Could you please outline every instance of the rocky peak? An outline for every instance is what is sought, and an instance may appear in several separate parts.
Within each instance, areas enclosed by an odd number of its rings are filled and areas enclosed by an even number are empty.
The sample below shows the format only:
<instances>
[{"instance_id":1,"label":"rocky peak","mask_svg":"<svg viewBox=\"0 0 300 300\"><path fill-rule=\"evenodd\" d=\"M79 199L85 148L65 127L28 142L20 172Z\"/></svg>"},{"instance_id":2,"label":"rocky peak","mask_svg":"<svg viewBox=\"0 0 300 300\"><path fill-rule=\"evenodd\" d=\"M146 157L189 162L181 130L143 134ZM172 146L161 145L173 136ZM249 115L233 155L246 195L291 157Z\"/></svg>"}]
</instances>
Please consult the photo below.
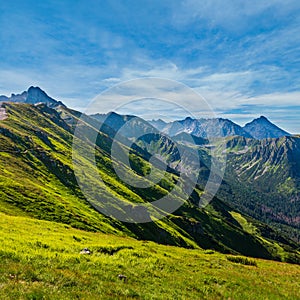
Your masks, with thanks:
<instances>
[{"instance_id":1,"label":"rocky peak","mask_svg":"<svg viewBox=\"0 0 300 300\"><path fill-rule=\"evenodd\" d=\"M263 116L258 117L260 118L255 119L249 123L246 124L243 128L243 129L257 139L274 138L278 138L284 136L289 136L291 135L287 132L283 130L271 122L265 117Z\"/></svg>"},{"instance_id":2,"label":"rocky peak","mask_svg":"<svg viewBox=\"0 0 300 300\"><path fill-rule=\"evenodd\" d=\"M50 107L55 107L60 105L64 106L65 105L61 102L56 100L48 96L42 89L38 87L30 86L28 90L23 92L19 94L15 94L13 92L10 97L2 96L0 96L1 101L12 102L23 103L34 104L43 103Z\"/></svg>"}]
</instances>

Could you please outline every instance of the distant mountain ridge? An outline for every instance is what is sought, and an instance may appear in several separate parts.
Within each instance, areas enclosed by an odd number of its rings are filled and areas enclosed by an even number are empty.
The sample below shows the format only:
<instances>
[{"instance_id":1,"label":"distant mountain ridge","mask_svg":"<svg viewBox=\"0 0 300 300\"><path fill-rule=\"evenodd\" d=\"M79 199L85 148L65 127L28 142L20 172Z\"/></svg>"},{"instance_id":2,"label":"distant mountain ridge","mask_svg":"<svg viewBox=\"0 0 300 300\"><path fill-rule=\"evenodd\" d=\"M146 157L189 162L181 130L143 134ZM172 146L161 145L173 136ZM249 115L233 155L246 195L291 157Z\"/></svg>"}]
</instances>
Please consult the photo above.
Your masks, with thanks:
<instances>
[{"instance_id":1,"label":"distant mountain ridge","mask_svg":"<svg viewBox=\"0 0 300 300\"><path fill-rule=\"evenodd\" d=\"M243 127L228 119L221 118L209 119L195 119L188 117L183 120L165 123L161 120L153 120L149 122L159 130L171 136L175 136L182 133L187 133L197 137L206 138L237 136L241 136L247 138L263 139L268 138L277 138L285 136L289 136L292 135L270 122L266 117L262 116L259 118L254 120Z\"/></svg>"},{"instance_id":2,"label":"distant mountain ridge","mask_svg":"<svg viewBox=\"0 0 300 300\"><path fill-rule=\"evenodd\" d=\"M48 96L43 90L38 87L36 87L30 86L27 91L25 91L20 94L11 94L10 98L4 95L0 95L0 102L10 102L21 103L34 104L43 103L52 108L60 105L65 106L61 101L58 101Z\"/></svg>"},{"instance_id":3,"label":"distant mountain ridge","mask_svg":"<svg viewBox=\"0 0 300 300\"><path fill-rule=\"evenodd\" d=\"M139 117L133 116L120 115L114 112L111 112L107 114L102 114L98 113L90 116L101 122L103 121L108 125L115 130L120 128L128 121L136 117L136 125L141 126L146 133L149 130L153 132L153 127L162 132L171 136L175 136L183 133L187 133L197 137L206 139L219 137L240 136L247 138L261 139L270 138L277 138L285 136L290 136L291 134L283 130L268 120L266 117L262 116L248 123L243 127L228 119L221 118L209 119L195 119L188 117L184 119L171 122L166 122L160 119L156 120L146 121ZM9 102L35 104L43 103L52 108L60 106L65 106L62 102L54 99L49 96L41 88L31 86L28 90L23 92L20 94L13 94L9 97L0 94L0 102ZM134 132L134 127L131 133L132 135ZM139 128L140 133L141 128Z\"/></svg>"},{"instance_id":4,"label":"distant mountain ridge","mask_svg":"<svg viewBox=\"0 0 300 300\"><path fill-rule=\"evenodd\" d=\"M285 136L291 136L291 134L281 129L277 126L269 121L266 117L261 117L256 119L242 127L239 125L228 119L221 118L209 119L193 119L189 117L182 120L165 123L163 120L155 120L147 121L142 119L142 118L131 115L121 115L114 112L112 112L105 114L101 114L97 113L90 116L118 131L126 122L136 120L130 125L131 130L126 133L126 137L135 136L135 132L150 132L159 131L172 137L174 137L185 133L193 136L193 137L205 139L234 136L239 136L247 138L261 139L270 138L279 138Z\"/></svg>"},{"instance_id":5,"label":"distant mountain ridge","mask_svg":"<svg viewBox=\"0 0 300 300\"><path fill-rule=\"evenodd\" d=\"M244 131L240 126L231 121L227 119L220 118L212 119L193 119L188 117L183 120L171 122L166 124L164 128L161 129L162 132L171 135L169 136L174 136L184 132L193 135L197 137L205 138L222 137L238 135L250 138L253 137L249 133Z\"/></svg>"}]
</instances>

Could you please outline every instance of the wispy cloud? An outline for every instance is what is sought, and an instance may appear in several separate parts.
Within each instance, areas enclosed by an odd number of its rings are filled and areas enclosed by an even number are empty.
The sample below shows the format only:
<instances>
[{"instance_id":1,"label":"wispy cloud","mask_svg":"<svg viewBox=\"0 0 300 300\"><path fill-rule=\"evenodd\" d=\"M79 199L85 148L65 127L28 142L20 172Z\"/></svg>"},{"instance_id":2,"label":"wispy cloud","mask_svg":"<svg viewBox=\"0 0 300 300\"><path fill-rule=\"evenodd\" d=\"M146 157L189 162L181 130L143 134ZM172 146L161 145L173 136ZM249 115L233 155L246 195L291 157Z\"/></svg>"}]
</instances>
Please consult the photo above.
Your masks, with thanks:
<instances>
[{"instance_id":1,"label":"wispy cloud","mask_svg":"<svg viewBox=\"0 0 300 300\"><path fill-rule=\"evenodd\" d=\"M232 31L240 31L244 33L245 29L261 26L262 22L250 23L250 21L264 15L268 17L268 21L274 21L274 19L280 20L281 18L286 19L286 16L300 9L299 2L296 0L288 0L284 2L277 0L270 1L266 0L259 0L239 2L235 0L226 2L224 6L224 1L220 0L205 1L189 0L185 0L180 3L178 9L174 9L173 22L181 26L202 20L209 24L211 27L220 26ZM268 26L272 26L272 22L267 23L266 21L263 25Z\"/></svg>"},{"instance_id":2,"label":"wispy cloud","mask_svg":"<svg viewBox=\"0 0 300 300\"><path fill-rule=\"evenodd\" d=\"M25 90L31 85L39 85L52 96L65 102L68 106L81 110L99 93L116 84L136 78L155 77L179 81L191 87L205 98L219 115L234 117L242 122L259 114L265 114L286 122L287 126L295 131L300 131L300 123L295 116L298 111L300 79L300 42L298 38L300 31L300 2L295 0L279 1L256 0L243 2L234 0L225 2L220 0L206 1L189 0L178 2L171 1L131 2L130 6L124 2L108 1L45 1L39 2L27 1L0 2L0 90L0 95ZM173 91L160 87L160 93L165 97L174 98L189 109L190 102L177 91ZM143 113L142 106L136 106L135 112ZM193 110L197 113L202 110L194 103ZM108 109L112 102L108 102L101 108ZM158 94L157 86L151 92ZM139 92L145 87L138 86Z\"/></svg>"}]
</instances>

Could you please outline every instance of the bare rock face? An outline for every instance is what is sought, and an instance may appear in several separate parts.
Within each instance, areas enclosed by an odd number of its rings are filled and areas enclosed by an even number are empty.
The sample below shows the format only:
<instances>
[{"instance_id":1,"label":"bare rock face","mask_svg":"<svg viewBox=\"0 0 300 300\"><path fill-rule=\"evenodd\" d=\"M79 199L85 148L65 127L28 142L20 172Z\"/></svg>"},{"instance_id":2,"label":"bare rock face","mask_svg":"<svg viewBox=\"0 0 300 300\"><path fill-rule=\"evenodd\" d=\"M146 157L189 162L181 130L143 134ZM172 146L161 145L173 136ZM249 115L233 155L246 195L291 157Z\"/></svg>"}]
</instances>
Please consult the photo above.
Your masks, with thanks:
<instances>
[{"instance_id":1,"label":"bare rock face","mask_svg":"<svg viewBox=\"0 0 300 300\"><path fill-rule=\"evenodd\" d=\"M7 114L5 108L1 107L0 108L0 121L3 120L5 120L7 118Z\"/></svg>"}]
</instances>

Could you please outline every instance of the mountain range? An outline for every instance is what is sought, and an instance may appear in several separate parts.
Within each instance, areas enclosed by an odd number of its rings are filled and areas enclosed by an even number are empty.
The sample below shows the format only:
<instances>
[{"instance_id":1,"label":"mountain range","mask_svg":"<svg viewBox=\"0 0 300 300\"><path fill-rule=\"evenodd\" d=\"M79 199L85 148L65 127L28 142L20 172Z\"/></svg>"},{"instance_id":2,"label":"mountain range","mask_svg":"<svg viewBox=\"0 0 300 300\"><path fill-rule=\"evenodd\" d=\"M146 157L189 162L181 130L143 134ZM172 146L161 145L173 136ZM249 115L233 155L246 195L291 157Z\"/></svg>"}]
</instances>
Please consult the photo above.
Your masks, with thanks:
<instances>
[{"instance_id":1,"label":"mountain range","mask_svg":"<svg viewBox=\"0 0 300 300\"><path fill-rule=\"evenodd\" d=\"M300 262L299 245L300 227L299 212L299 137L290 135L263 117L255 120L243 127L225 119L186 119L168 123L161 120L149 122L138 117L122 115L112 112L108 114L83 115L49 96L38 87L30 87L27 91L10 97L0 96L6 117L0 122L0 193L1 211L7 214L26 216L69 224L76 228L120 235L127 235L140 239L193 248L200 247L214 249L218 251L286 261ZM134 209L137 203L152 202L168 194L182 180L181 173L187 171L193 174L192 149L187 134L194 139L201 162L201 166L193 193L175 213L158 221L140 224L122 222L98 212L104 202L117 212L122 209L110 201L116 197ZM85 117L80 129L90 134L80 136L83 147L91 142L90 137L96 134L95 159L103 181L101 184L87 172L85 182L100 187L103 203L88 203L79 187L74 172L72 157L73 134L80 117ZM212 147L220 161L227 157L225 175L219 191L210 204L201 209L198 204L208 178L212 161L211 154ZM119 178L114 169L115 164L136 182L153 170L163 178L148 188L139 189ZM120 153L125 153L130 144L130 168L120 163L117 157L111 156L111 147L116 136ZM168 166L165 170L151 159L156 152L158 161ZM128 122L128 129L120 137L116 133ZM187 153L185 161L180 161L179 151ZM177 201L182 201L182 191L178 190ZM132 144L133 138L138 132L140 138ZM222 146L226 142L226 152Z\"/></svg>"},{"instance_id":2,"label":"mountain range","mask_svg":"<svg viewBox=\"0 0 300 300\"><path fill-rule=\"evenodd\" d=\"M281 129L266 118L266 117L261 116L242 127L230 120L221 118L211 119L193 119L189 117L185 119L167 123L162 120L154 120L147 122L147 127L150 124L162 132L172 136L185 132L197 137L208 138L234 136L242 136L248 138L262 139L267 138L278 138L284 136L290 136L291 134ZM9 102L35 104L44 103L50 107L56 107L65 104L50 97L42 90L38 87L31 86L28 90L18 94L13 94L9 97L2 95L0 97L0 102ZM98 113L92 116L100 121L106 119L106 123L113 128L113 127L117 126L121 127L130 119L137 116L122 116L115 113L111 112L108 119L106 114L100 114Z\"/></svg>"},{"instance_id":3,"label":"mountain range","mask_svg":"<svg viewBox=\"0 0 300 300\"><path fill-rule=\"evenodd\" d=\"M197 137L208 138L236 136L242 136L248 138L262 139L269 138L278 138L284 136L290 136L290 134L269 121L266 117L261 116L261 117L254 120L242 127L230 120L221 118L211 119L193 119L189 117L185 119L167 123L160 120L154 120L149 122L159 130L171 136L174 136L184 132Z\"/></svg>"}]
</instances>

